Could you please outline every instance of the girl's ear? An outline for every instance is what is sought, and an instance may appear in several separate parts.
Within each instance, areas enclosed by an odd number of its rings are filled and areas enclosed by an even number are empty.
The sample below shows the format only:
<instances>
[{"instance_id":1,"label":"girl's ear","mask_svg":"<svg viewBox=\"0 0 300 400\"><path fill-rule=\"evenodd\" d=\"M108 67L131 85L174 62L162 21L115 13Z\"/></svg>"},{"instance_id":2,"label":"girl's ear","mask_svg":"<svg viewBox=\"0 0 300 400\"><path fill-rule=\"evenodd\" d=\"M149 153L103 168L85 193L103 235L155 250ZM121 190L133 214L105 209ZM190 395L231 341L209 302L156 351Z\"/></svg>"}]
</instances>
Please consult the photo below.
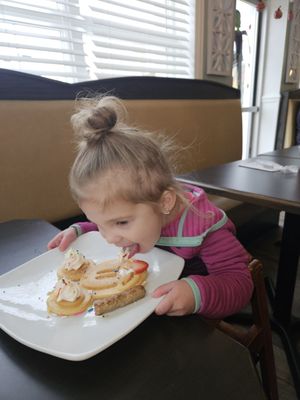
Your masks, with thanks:
<instances>
[{"instance_id":1,"label":"girl's ear","mask_svg":"<svg viewBox=\"0 0 300 400\"><path fill-rule=\"evenodd\" d=\"M162 195L160 199L160 208L162 213L168 215L166 214L170 214L174 207L175 207L177 196L174 190L165 190Z\"/></svg>"}]
</instances>

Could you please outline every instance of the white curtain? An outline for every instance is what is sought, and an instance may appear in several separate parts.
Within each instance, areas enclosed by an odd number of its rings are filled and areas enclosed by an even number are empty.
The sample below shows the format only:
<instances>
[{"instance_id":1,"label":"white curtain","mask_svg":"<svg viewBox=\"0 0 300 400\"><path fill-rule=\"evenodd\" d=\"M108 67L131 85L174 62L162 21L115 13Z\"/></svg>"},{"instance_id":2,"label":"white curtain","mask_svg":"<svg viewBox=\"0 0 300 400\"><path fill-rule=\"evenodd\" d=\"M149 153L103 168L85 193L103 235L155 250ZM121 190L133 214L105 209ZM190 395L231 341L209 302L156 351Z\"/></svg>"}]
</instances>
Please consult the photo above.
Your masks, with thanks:
<instances>
[{"instance_id":1,"label":"white curtain","mask_svg":"<svg viewBox=\"0 0 300 400\"><path fill-rule=\"evenodd\" d=\"M70 83L93 79L133 75L145 75L190 78L194 78L195 0L128 0L69 0L0 0L0 67L36 74Z\"/></svg>"}]
</instances>

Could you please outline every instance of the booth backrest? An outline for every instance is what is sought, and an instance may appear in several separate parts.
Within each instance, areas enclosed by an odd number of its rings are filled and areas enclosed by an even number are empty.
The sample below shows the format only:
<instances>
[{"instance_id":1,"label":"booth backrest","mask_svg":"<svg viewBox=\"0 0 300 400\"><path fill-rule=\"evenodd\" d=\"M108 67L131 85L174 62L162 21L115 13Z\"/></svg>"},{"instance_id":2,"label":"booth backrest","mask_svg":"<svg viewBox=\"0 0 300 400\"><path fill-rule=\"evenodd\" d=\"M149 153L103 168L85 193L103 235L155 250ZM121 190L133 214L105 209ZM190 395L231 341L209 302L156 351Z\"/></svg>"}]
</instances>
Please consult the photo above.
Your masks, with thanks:
<instances>
[{"instance_id":1,"label":"booth backrest","mask_svg":"<svg viewBox=\"0 0 300 400\"><path fill-rule=\"evenodd\" d=\"M235 160L241 158L242 138L241 111L239 91L219 84L201 80L142 77L127 77L86 82L79 84L69 84L18 72L0 69L0 112L1 124L0 169L1 192L0 201L0 221L23 218L40 218L52 222L72 217L78 214L79 210L70 195L68 184L68 174L75 155L75 149L70 122L70 117L74 111L74 100L79 92L111 93L125 100L129 122L141 128L172 136L181 149L179 153L177 171L180 173Z\"/></svg>"}]
</instances>

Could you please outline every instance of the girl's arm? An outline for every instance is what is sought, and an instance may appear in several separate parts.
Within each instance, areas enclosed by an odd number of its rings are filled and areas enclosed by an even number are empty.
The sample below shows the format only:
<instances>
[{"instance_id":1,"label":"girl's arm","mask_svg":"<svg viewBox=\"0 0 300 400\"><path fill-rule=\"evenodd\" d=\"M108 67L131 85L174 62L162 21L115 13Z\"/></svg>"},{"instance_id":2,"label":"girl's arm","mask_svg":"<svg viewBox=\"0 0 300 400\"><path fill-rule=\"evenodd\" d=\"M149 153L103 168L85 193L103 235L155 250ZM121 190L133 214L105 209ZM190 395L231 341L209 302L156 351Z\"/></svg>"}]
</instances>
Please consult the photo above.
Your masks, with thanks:
<instances>
[{"instance_id":1,"label":"girl's arm","mask_svg":"<svg viewBox=\"0 0 300 400\"><path fill-rule=\"evenodd\" d=\"M78 222L80 223L73 224L68 228L60 232L53 238L49 242L47 246L49 250L58 247L60 251L65 251L77 237L84 233L91 231L97 231L98 229L96 224L89 222Z\"/></svg>"},{"instance_id":2,"label":"girl's arm","mask_svg":"<svg viewBox=\"0 0 300 400\"><path fill-rule=\"evenodd\" d=\"M198 313L209 318L222 318L240 311L250 300L253 289L253 285L251 275L248 269L248 264L250 260L250 256L233 234L229 230L225 228L209 234L199 249L199 255L206 266L209 274L208 276L193 275L189 276L199 289L200 298L199 300L200 306Z\"/></svg>"}]
</instances>

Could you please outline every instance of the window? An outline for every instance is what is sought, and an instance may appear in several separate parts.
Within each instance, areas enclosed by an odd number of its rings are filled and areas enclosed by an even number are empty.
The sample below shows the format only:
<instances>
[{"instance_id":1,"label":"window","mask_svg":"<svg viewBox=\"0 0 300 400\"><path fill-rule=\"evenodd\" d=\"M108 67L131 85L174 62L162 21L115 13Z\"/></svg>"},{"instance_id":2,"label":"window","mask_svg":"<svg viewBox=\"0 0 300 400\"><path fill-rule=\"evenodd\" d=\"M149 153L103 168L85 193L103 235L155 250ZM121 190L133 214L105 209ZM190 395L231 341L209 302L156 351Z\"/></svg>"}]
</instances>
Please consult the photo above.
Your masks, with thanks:
<instances>
[{"instance_id":1,"label":"window","mask_svg":"<svg viewBox=\"0 0 300 400\"><path fill-rule=\"evenodd\" d=\"M255 3L250 0L236 0L235 32L234 53L233 76L233 86L241 90L243 129L243 158L247 158L251 153L252 131L252 124L254 115L259 111L255 103L255 98L257 67L258 41L260 26L261 13L257 12Z\"/></svg>"},{"instance_id":2,"label":"window","mask_svg":"<svg viewBox=\"0 0 300 400\"><path fill-rule=\"evenodd\" d=\"M41 75L50 78L72 83L86 80L129 75L145 75L190 78L194 78L194 72L195 0L131 0L127 2L120 0L44 0L33 0L0 0L0 67Z\"/></svg>"}]
</instances>

